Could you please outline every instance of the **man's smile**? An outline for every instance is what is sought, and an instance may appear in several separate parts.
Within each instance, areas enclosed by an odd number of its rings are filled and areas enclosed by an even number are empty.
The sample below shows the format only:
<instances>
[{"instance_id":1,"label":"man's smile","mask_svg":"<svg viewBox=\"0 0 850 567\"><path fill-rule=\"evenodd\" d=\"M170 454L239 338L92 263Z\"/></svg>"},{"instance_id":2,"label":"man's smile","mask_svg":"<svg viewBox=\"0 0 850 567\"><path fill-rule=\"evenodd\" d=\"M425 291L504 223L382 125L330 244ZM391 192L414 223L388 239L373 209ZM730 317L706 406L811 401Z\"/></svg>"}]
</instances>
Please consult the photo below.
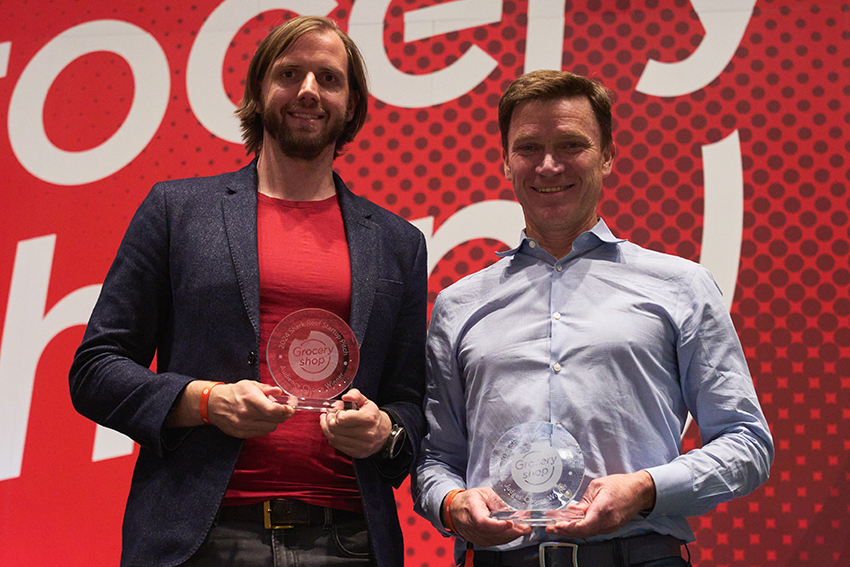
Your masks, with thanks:
<instances>
[{"instance_id":1,"label":"man's smile","mask_svg":"<svg viewBox=\"0 0 850 567\"><path fill-rule=\"evenodd\" d=\"M532 186L533 190L539 193L553 193L557 192L564 191L574 186L574 184L569 185L562 185L558 186L544 187Z\"/></svg>"},{"instance_id":2,"label":"man's smile","mask_svg":"<svg viewBox=\"0 0 850 567\"><path fill-rule=\"evenodd\" d=\"M308 109L295 107L287 109L287 114L293 118L307 120L320 120L325 116L325 112L321 108L313 109Z\"/></svg>"}]
</instances>

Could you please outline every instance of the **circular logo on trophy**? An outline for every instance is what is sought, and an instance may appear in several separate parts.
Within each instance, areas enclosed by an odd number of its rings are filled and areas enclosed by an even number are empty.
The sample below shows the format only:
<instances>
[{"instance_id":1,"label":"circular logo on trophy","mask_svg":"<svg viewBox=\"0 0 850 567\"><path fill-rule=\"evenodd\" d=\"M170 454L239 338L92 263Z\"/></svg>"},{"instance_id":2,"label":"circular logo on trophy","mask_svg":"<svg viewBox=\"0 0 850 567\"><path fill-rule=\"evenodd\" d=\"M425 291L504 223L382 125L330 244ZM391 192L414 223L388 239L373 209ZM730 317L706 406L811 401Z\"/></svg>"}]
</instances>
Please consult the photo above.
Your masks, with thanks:
<instances>
[{"instance_id":1,"label":"circular logo on trophy","mask_svg":"<svg viewBox=\"0 0 850 567\"><path fill-rule=\"evenodd\" d=\"M563 469L563 464L559 453L551 444L544 442L532 443L527 452L521 452L515 456L511 462L511 476L514 482L523 490L530 492L539 492L551 490L559 482Z\"/></svg>"},{"instance_id":2,"label":"circular logo on trophy","mask_svg":"<svg viewBox=\"0 0 850 567\"><path fill-rule=\"evenodd\" d=\"M289 364L293 372L302 379L311 382L315 382L327 379L336 369L339 358L340 350L339 346L328 333L317 331L311 331L308 337L304 340L297 339L293 340L288 349Z\"/></svg>"},{"instance_id":3,"label":"circular logo on trophy","mask_svg":"<svg viewBox=\"0 0 850 567\"><path fill-rule=\"evenodd\" d=\"M508 506L515 510L533 510L538 511L557 510L563 508L575 497L584 476L584 459L578 443L562 425L545 422L527 422L512 428L499 439L491 454L489 471L494 490Z\"/></svg>"},{"instance_id":4,"label":"circular logo on trophy","mask_svg":"<svg viewBox=\"0 0 850 567\"><path fill-rule=\"evenodd\" d=\"M329 311L311 308L294 312L278 323L270 335L266 355L268 366L273 379L288 395L304 400L327 400L341 394L352 382L359 363L359 349L353 333L344 321Z\"/></svg>"}]
</instances>

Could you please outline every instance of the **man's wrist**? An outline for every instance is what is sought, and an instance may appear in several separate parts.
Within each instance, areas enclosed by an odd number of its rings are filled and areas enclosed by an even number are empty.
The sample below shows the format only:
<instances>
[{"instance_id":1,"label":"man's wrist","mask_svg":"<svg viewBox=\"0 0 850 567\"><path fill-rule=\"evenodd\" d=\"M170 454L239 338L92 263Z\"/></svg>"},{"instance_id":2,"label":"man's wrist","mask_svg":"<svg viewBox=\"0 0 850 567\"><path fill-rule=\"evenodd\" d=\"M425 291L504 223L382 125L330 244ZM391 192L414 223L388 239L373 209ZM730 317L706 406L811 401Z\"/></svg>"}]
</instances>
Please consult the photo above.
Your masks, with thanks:
<instances>
[{"instance_id":1,"label":"man's wrist","mask_svg":"<svg viewBox=\"0 0 850 567\"><path fill-rule=\"evenodd\" d=\"M647 470L642 470L637 473L644 477L643 482L643 489L641 492L643 496L641 500L641 508L639 514L642 518L648 516L654 509L656 501L656 489L653 477Z\"/></svg>"},{"instance_id":2,"label":"man's wrist","mask_svg":"<svg viewBox=\"0 0 850 567\"><path fill-rule=\"evenodd\" d=\"M200 413L200 402L202 393L204 389L215 383L214 381L198 380L193 380L187 383L176 399L165 421L165 428L177 428L194 427L203 424Z\"/></svg>"},{"instance_id":3,"label":"man's wrist","mask_svg":"<svg viewBox=\"0 0 850 567\"><path fill-rule=\"evenodd\" d=\"M208 410L209 399L213 389L217 386L225 384L222 382L214 382L207 385L202 389L199 402L199 413L201 420L204 424L209 424L211 423L209 419Z\"/></svg>"},{"instance_id":4,"label":"man's wrist","mask_svg":"<svg viewBox=\"0 0 850 567\"><path fill-rule=\"evenodd\" d=\"M441 521L445 529L449 532L455 534L457 533L454 527L451 516L451 506L452 502L456 496L465 491L464 489L453 489L444 498L441 507Z\"/></svg>"}]
</instances>

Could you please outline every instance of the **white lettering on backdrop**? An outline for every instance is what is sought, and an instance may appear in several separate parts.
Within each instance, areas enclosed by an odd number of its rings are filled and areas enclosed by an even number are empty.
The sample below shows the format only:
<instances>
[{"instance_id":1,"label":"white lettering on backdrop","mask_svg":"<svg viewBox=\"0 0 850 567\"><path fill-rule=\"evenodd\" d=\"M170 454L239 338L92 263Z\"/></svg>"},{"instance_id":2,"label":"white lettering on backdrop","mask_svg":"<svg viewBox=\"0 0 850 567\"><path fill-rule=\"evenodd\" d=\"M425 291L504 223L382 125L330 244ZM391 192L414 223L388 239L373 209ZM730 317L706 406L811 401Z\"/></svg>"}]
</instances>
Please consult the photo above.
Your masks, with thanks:
<instances>
[{"instance_id":1,"label":"white lettering on backdrop","mask_svg":"<svg viewBox=\"0 0 850 567\"><path fill-rule=\"evenodd\" d=\"M388 58L383 40L384 22L391 0L359 0L352 8L349 20L348 32L363 54L372 78L370 87L374 96L389 104L405 108L417 108L428 107L453 100L467 93L484 80L498 65L497 61L474 44L452 64L440 70L421 75L408 74L395 67ZM420 9L405 17L405 29L409 19L414 27L411 37L422 39L428 28L434 29L436 33L445 33L500 21L502 0L454 0L456 1Z\"/></svg>"},{"instance_id":2,"label":"white lettering on backdrop","mask_svg":"<svg viewBox=\"0 0 850 567\"><path fill-rule=\"evenodd\" d=\"M154 37L137 26L119 20L100 20L81 24L61 33L42 48L25 67L13 91L8 110L8 134L12 149L20 164L35 177L56 185L74 186L94 182L109 176L134 160L156 134L167 107L170 89L169 66L164 51ZM136 87L130 111L118 130L102 144L89 150L69 152L56 147L47 136L43 120L43 107L52 83L66 66L82 55L100 51L112 52L122 57L131 68Z\"/></svg>"},{"instance_id":3,"label":"white lettering on backdrop","mask_svg":"<svg viewBox=\"0 0 850 567\"><path fill-rule=\"evenodd\" d=\"M11 42L4 42L0 44L0 78L5 77L8 71L8 63L10 58L11 52Z\"/></svg>"},{"instance_id":4,"label":"white lettering on backdrop","mask_svg":"<svg viewBox=\"0 0 850 567\"><path fill-rule=\"evenodd\" d=\"M71 186L94 182L113 174L135 159L154 136L165 113L169 99L170 73L167 58L154 37L140 27L118 20L100 20L80 24L58 35L41 49L26 66L14 88L8 111L8 132L12 149L21 165L35 177L51 183ZM84 151L68 152L54 146L43 129L43 108L50 86L63 69L77 58L100 50L117 54L129 63L136 87L130 112L116 133L99 146ZM496 66L498 62L474 44L450 66L428 74L413 75L402 72L388 60L383 40L384 17L391 0L357 0L349 17L349 32L361 48L372 75L372 95L386 103L405 108L427 107L450 101L474 89ZM225 0L214 10L197 35L187 63L187 91L192 109L201 124L216 136L233 143L241 141L238 124L233 116L234 104L227 96L222 83L222 68L227 47L243 22L268 10L289 9L298 13L328 14L337 4L332 0ZM693 4L706 30L706 37L690 58L674 64L650 60L635 89L655 96L679 96L698 90L716 78L730 61L745 31L755 0L747 0L745 7L737 0L694 0ZM405 13L405 41L413 41L434 35L501 21L501 0L457 0ZM525 70L560 66L565 0L529 0ZM0 44L0 76L5 75L11 47L8 42Z\"/></svg>"},{"instance_id":5,"label":"white lettering on backdrop","mask_svg":"<svg viewBox=\"0 0 850 567\"><path fill-rule=\"evenodd\" d=\"M636 86L637 91L660 97L669 97L685 95L702 89L721 74L734 55L742 39L751 18L756 0L691 0L691 3L701 22L705 31L705 35L696 50L686 59L673 63L666 63L653 60L649 60Z\"/></svg>"},{"instance_id":6,"label":"white lettering on backdrop","mask_svg":"<svg viewBox=\"0 0 850 567\"><path fill-rule=\"evenodd\" d=\"M56 237L51 235L18 242L0 349L0 471L0 481L20 476L28 421L37 366L43 351L56 335L68 328L86 323L99 293L101 285L91 285L80 288L61 299L49 312L45 311Z\"/></svg>"}]
</instances>

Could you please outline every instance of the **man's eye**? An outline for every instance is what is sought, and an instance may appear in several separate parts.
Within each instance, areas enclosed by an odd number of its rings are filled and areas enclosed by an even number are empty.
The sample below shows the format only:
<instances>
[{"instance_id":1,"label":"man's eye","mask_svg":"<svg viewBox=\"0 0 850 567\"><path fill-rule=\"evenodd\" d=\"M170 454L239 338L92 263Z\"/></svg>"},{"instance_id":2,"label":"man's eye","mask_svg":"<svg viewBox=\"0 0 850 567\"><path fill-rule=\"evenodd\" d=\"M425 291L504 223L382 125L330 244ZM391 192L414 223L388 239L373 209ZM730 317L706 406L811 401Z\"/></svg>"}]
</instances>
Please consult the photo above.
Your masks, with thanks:
<instances>
[{"instance_id":1,"label":"man's eye","mask_svg":"<svg viewBox=\"0 0 850 567\"><path fill-rule=\"evenodd\" d=\"M572 141L570 142L565 142L562 146L564 150L571 152L581 151L587 147L586 143L579 141Z\"/></svg>"}]
</instances>

